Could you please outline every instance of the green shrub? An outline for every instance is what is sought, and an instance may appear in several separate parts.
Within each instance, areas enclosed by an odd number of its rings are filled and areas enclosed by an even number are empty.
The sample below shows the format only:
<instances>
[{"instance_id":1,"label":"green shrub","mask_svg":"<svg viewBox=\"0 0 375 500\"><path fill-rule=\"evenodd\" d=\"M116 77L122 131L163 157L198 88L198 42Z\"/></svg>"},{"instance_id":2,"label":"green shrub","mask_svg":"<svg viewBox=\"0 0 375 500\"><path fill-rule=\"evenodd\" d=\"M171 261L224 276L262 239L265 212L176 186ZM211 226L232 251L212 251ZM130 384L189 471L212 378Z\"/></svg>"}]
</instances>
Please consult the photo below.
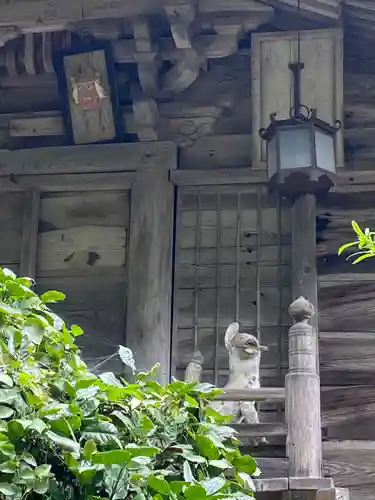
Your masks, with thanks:
<instances>
[{"instance_id":1,"label":"green shrub","mask_svg":"<svg viewBox=\"0 0 375 500\"><path fill-rule=\"evenodd\" d=\"M243 500L254 494L252 476L258 472L254 458L240 454L234 431L225 424L225 419L209 407L208 403L219 391L209 384L191 384L175 381L163 387L152 379L152 374L138 373L131 384L111 373L104 373L99 376L90 373L81 358L74 338L84 333L78 325L68 327L46 305L64 299L64 294L52 290L39 296L31 290L32 280L17 277L7 269L0 270L0 497L14 499L104 499L209 500L236 498ZM132 351L120 346L118 356L135 372Z\"/></svg>"}]
</instances>

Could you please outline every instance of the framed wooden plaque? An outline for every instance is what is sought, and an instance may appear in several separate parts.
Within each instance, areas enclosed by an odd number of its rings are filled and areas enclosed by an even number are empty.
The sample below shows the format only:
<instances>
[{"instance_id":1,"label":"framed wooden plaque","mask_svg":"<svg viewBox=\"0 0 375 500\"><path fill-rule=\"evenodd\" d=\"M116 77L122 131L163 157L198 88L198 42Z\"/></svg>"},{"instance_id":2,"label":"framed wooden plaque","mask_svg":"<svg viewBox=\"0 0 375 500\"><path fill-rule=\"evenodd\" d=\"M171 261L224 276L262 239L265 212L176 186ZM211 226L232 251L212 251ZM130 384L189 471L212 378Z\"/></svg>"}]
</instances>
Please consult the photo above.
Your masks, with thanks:
<instances>
[{"instance_id":1,"label":"framed wooden plaque","mask_svg":"<svg viewBox=\"0 0 375 500\"><path fill-rule=\"evenodd\" d=\"M78 50L58 52L55 57L55 69L58 80L60 93L63 101L63 109L67 130L72 142L76 144L105 143L113 141L120 138L123 134L123 129L118 102L114 76L114 68L110 50L108 45L101 44Z\"/></svg>"}]
</instances>

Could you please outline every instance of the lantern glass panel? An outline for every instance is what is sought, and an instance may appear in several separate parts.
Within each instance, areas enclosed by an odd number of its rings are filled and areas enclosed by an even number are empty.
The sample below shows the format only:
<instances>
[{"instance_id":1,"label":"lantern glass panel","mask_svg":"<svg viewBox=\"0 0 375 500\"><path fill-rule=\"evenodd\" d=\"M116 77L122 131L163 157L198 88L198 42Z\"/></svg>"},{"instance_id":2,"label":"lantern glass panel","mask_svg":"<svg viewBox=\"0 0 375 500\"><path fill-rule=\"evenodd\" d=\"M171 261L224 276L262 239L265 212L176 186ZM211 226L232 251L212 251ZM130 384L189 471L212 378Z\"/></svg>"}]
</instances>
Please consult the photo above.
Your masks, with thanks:
<instances>
[{"instance_id":1,"label":"lantern glass panel","mask_svg":"<svg viewBox=\"0 0 375 500\"><path fill-rule=\"evenodd\" d=\"M315 128L315 137L316 159L316 163L317 167L330 172L335 172L335 148L334 139L333 135L331 135L319 129Z\"/></svg>"},{"instance_id":2,"label":"lantern glass panel","mask_svg":"<svg viewBox=\"0 0 375 500\"><path fill-rule=\"evenodd\" d=\"M292 126L279 129L280 159L280 170L293 169L304 169L312 166L312 153L313 149L311 133L309 128L296 125L298 126Z\"/></svg>"},{"instance_id":3,"label":"lantern glass panel","mask_svg":"<svg viewBox=\"0 0 375 500\"><path fill-rule=\"evenodd\" d=\"M278 169L278 150L277 145L278 141L277 134L275 134L267 143L267 163L268 177L270 178L276 174Z\"/></svg>"}]
</instances>

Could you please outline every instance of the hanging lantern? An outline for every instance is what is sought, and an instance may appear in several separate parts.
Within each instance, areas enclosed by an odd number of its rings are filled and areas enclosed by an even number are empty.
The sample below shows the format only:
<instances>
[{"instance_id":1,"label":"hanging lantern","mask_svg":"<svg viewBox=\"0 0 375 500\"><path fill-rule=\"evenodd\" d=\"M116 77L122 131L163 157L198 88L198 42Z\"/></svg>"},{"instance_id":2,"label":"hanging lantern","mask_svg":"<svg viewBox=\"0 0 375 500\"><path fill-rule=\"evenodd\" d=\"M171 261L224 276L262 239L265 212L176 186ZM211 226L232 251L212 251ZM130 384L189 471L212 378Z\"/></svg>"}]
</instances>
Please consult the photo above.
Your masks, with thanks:
<instances>
[{"instance_id":1,"label":"hanging lantern","mask_svg":"<svg viewBox=\"0 0 375 500\"><path fill-rule=\"evenodd\" d=\"M271 114L270 118L271 122L267 129L260 129L259 134L267 143L267 170L269 180L277 184L280 191L287 195L296 196L302 194L329 190L334 184L333 180L336 171L335 152L335 135L341 127L341 123L337 121L334 126L318 118L316 111L301 104L300 99L300 84L301 72L304 66L300 61L290 64L289 67L293 73L294 85L294 104L290 111L290 119L276 120L276 113Z\"/></svg>"}]
</instances>

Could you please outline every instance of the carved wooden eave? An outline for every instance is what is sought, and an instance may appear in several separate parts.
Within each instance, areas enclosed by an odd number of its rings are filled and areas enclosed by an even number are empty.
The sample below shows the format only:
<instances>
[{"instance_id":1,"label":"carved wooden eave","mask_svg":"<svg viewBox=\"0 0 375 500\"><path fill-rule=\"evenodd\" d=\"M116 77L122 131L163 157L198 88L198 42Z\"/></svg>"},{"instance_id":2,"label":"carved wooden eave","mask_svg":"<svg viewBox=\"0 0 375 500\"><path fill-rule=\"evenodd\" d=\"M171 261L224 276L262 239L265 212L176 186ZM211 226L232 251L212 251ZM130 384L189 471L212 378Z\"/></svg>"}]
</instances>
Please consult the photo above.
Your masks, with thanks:
<instances>
[{"instance_id":1,"label":"carved wooden eave","mask_svg":"<svg viewBox=\"0 0 375 500\"><path fill-rule=\"evenodd\" d=\"M270 21L274 11L273 7L256 0L235 0L229 3L223 0L163 0L158 2L153 0L120 0L113 2L84 1L78 4L68 0L62 3L54 0L16 0L8 6L4 0L0 0L1 15L0 24L0 39L3 46L0 50L0 67L11 77L26 75L42 75L53 72L52 55L56 50L71 47L73 36L107 40L111 41L115 64L121 65L137 64L138 84L132 83L133 113L137 125L138 137L142 140L157 139L156 129L159 118L157 99L170 98L190 87L206 67L209 59L226 57L238 51L238 38ZM155 25L162 31L165 25L164 36L155 35ZM162 64L168 60L167 70Z\"/></svg>"},{"instance_id":2,"label":"carved wooden eave","mask_svg":"<svg viewBox=\"0 0 375 500\"><path fill-rule=\"evenodd\" d=\"M61 33L89 34L95 37L98 33L98 29L87 26L87 20L112 16L128 16L124 23L132 26L133 38L120 39L122 28L118 23L111 28L117 35L112 34L115 63L137 63L140 82L145 94L156 96L159 91L180 92L192 84L209 58L225 57L237 51L237 38L245 32L255 29L272 18L273 8L255 0L237 0L229 4L220 0L166 0L160 6L160 11L154 6L159 4L155 1L152 8L145 0L137 2L126 0L111 3L112 9L104 4L101 10L95 2L80 5L80 12L69 1L52 5L56 2L28 1L17 0L10 5L0 5L2 16L0 20L0 43L6 46L0 52L0 65L6 68L9 75L16 75L18 71L33 75L39 72L51 72L51 55L54 50L69 46L69 41ZM152 40L149 24L154 13L160 16L165 16L169 23L172 38ZM158 87L158 70L161 60L171 60L172 66ZM42 44L40 41L38 33L42 33ZM53 12L54 22L50 21ZM15 43L7 43L13 39ZM56 20L62 21L59 25Z\"/></svg>"}]
</instances>

